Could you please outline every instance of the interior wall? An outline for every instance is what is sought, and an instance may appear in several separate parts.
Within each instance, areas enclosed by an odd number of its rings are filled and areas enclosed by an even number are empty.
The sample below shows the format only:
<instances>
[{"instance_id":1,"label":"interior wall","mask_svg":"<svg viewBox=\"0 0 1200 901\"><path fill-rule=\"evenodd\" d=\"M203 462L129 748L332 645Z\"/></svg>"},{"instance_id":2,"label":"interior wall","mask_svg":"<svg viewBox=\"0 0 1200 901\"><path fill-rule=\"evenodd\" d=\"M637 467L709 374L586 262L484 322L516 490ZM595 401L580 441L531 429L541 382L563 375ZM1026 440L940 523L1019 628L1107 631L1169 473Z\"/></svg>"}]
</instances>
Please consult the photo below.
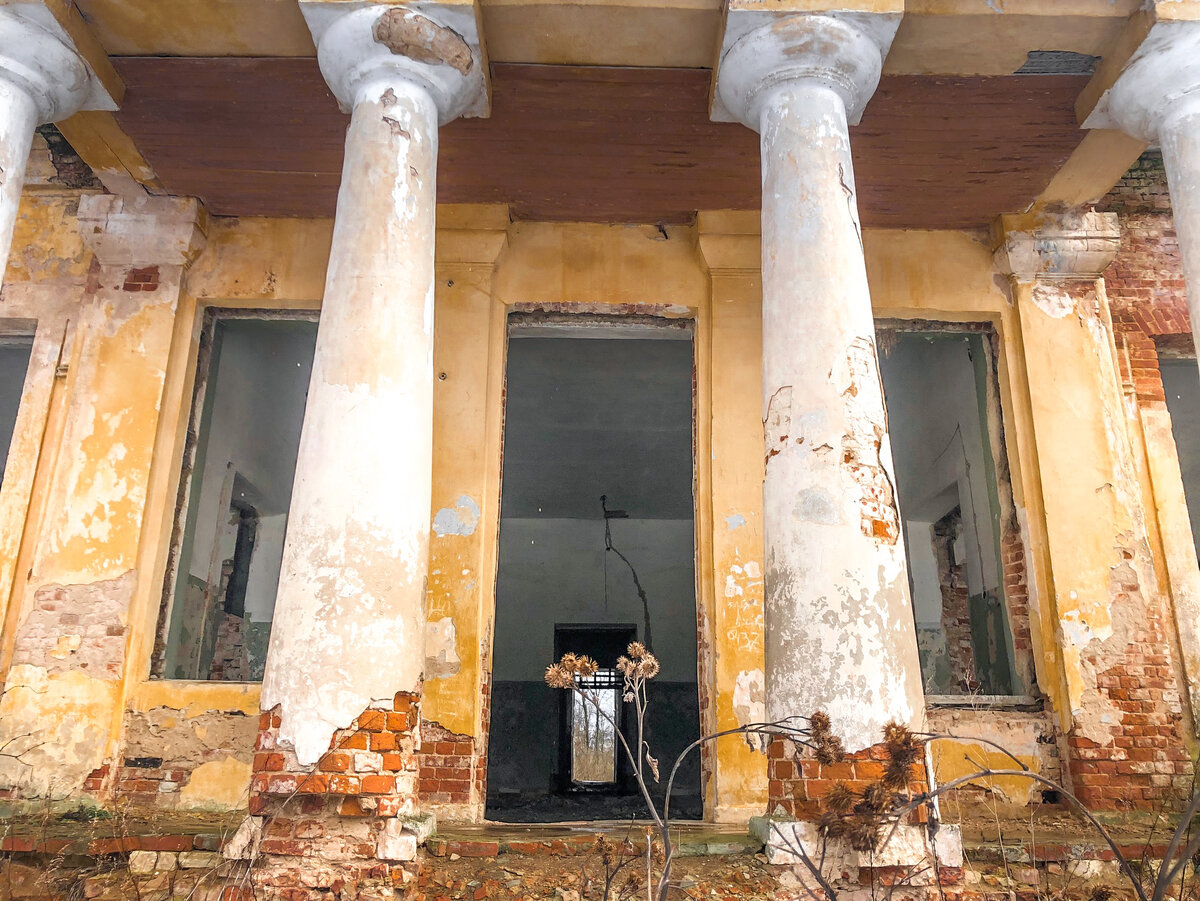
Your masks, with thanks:
<instances>
[{"instance_id":1,"label":"interior wall","mask_svg":"<svg viewBox=\"0 0 1200 901\"><path fill-rule=\"evenodd\" d=\"M503 519L497 593L504 601L497 612L494 680L540 682L546 666L553 662L555 625L573 623L628 623L637 625L639 638L643 638L643 609L627 567L613 553L605 551L603 519ZM696 681L694 534L692 520L627 520L611 520L612 543L631 560L649 599L654 650L663 668L656 683ZM616 661L601 660L600 665L611 667ZM691 623L691 630L679 627Z\"/></svg>"}]
</instances>

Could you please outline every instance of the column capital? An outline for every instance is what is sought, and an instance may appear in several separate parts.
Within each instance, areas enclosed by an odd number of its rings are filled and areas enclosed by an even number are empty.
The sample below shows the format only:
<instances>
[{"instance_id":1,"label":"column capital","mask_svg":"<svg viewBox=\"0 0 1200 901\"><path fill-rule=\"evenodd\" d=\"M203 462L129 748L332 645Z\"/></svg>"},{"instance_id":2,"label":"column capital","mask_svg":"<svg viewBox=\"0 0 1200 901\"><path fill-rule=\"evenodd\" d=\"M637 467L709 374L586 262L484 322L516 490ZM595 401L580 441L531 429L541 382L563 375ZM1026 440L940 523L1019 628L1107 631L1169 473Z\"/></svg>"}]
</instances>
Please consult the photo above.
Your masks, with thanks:
<instances>
[{"instance_id":1,"label":"column capital","mask_svg":"<svg viewBox=\"0 0 1200 901\"><path fill-rule=\"evenodd\" d=\"M1078 211L1053 216L1042 214L1001 216L994 227L994 259L999 270L1020 282L1031 282L1041 280L1093 280L1099 277L1116 256L1120 246L1120 229L1117 214L1091 211Z\"/></svg>"},{"instance_id":2,"label":"column capital","mask_svg":"<svg viewBox=\"0 0 1200 901\"><path fill-rule=\"evenodd\" d=\"M47 7L40 2L18 2L0 5L0 80L15 85L31 99L39 124L66 118L81 109L116 110L116 102L76 48L71 38Z\"/></svg>"},{"instance_id":3,"label":"column capital","mask_svg":"<svg viewBox=\"0 0 1200 901\"><path fill-rule=\"evenodd\" d=\"M491 113L486 55L480 36L475 2L449 2L421 3L419 10L413 5L332 0L301 0L300 6L317 46L321 72L345 112L352 111L364 87L381 80L398 79L419 85L430 95L438 109L439 124L443 125L459 117L485 117Z\"/></svg>"},{"instance_id":4,"label":"column capital","mask_svg":"<svg viewBox=\"0 0 1200 901\"><path fill-rule=\"evenodd\" d=\"M1083 124L1085 128L1117 128L1136 138L1148 142L1157 142L1163 127L1174 115L1200 101L1200 20L1160 21L1153 25L1110 87L1102 96Z\"/></svg>"},{"instance_id":5,"label":"column capital","mask_svg":"<svg viewBox=\"0 0 1200 901\"><path fill-rule=\"evenodd\" d=\"M80 198L78 219L82 240L103 266L188 266L198 257L206 241L208 218L205 208L195 198L146 197L130 203L119 195L85 194Z\"/></svg>"},{"instance_id":6,"label":"column capital","mask_svg":"<svg viewBox=\"0 0 1200 901\"><path fill-rule=\"evenodd\" d=\"M901 19L901 12L806 12L768 10L744 3L732 5L727 15L710 114L713 121L739 121L757 131L762 102L776 86L798 81L814 82L830 88L842 98L849 124L856 124L878 84L884 59Z\"/></svg>"}]
</instances>

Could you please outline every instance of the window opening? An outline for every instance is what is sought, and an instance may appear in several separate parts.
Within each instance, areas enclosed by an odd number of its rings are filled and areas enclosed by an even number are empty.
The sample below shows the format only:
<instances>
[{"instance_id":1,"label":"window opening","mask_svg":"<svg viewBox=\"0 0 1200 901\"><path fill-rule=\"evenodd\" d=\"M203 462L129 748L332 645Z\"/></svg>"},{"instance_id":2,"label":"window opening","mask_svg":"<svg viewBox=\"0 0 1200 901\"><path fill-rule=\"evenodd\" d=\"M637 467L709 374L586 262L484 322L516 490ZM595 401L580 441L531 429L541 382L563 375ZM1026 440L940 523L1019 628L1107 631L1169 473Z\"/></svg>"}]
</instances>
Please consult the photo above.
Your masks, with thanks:
<instances>
[{"instance_id":1,"label":"window opening","mask_svg":"<svg viewBox=\"0 0 1200 901\"><path fill-rule=\"evenodd\" d=\"M618 729L628 737L634 717L621 697L622 680L613 667L633 639L650 642L663 667L652 685L646 737L658 759L670 760L699 735L699 714L693 477L693 357L690 322L643 321L628 317L510 315L501 511L488 761L487 817L525 822L642 817L645 811L619 745ZM612 722L570 692L554 691L543 682L545 667L567 652L589 655L603 667L589 683ZM698 819L702 814L699 755L692 754L678 780L671 807Z\"/></svg>"},{"instance_id":2,"label":"window opening","mask_svg":"<svg viewBox=\"0 0 1200 901\"><path fill-rule=\"evenodd\" d=\"M1168 358L1160 354L1159 366L1178 456L1193 539L1200 557L1200 371L1194 358Z\"/></svg>"},{"instance_id":3,"label":"window opening","mask_svg":"<svg viewBox=\"0 0 1200 901\"><path fill-rule=\"evenodd\" d=\"M209 310L203 331L172 552L164 598L154 675L169 679L261 681L264 669L301 428L315 346L316 322L308 315Z\"/></svg>"},{"instance_id":4,"label":"window opening","mask_svg":"<svg viewBox=\"0 0 1200 901\"><path fill-rule=\"evenodd\" d=\"M7 465L7 459L13 436L20 403L23 396L25 381L31 357L33 338L21 336L2 336L0 340L0 484Z\"/></svg>"},{"instance_id":5,"label":"window opening","mask_svg":"<svg viewBox=\"0 0 1200 901\"><path fill-rule=\"evenodd\" d=\"M1024 584L1023 559L1006 562L1001 546L1016 533L1015 517L1002 516L1002 484L993 447L997 443L989 428L989 397L994 398L994 378L986 333L942 330L885 330L880 331L880 364L905 542L924 688L927 695L1018 696L1026 691L1016 667L1010 611L1006 603L1006 583Z\"/></svg>"}]
</instances>

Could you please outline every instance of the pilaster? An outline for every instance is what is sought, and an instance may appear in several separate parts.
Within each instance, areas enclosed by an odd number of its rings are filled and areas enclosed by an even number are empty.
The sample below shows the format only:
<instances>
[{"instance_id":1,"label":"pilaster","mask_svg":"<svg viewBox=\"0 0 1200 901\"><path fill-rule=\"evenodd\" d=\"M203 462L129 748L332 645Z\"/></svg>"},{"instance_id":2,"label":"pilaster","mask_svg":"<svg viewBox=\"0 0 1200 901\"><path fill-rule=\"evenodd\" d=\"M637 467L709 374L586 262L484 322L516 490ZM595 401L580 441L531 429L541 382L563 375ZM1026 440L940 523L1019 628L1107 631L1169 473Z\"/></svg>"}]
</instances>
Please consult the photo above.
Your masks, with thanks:
<instances>
[{"instance_id":1,"label":"pilaster","mask_svg":"<svg viewBox=\"0 0 1200 901\"><path fill-rule=\"evenodd\" d=\"M111 195L84 195L79 202L80 233L94 257L85 294L62 346L39 465L44 493L39 510L27 519L29 558L17 574L12 603L19 606L0 717L0 742L19 735L9 749L22 752L20 761L7 756L0 763L0 786L19 797L60 798L77 793L90 775L103 792L119 735L124 683L135 676L127 658L131 629L131 604L140 575L137 568L167 363L185 271L204 243L205 212L195 200L148 197L134 207Z\"/></svg>"},{"instance_id":2,"label":"pilaster","mask_svg":"<svg viewBox=\"0 0 1200 901\"><path fill-rule=\"evenodd\" d=\"M1040 612L1043 634L1055 637L1062 671L1041 674L1060 683L1045 686L1058 701L1056 713L1065 732L1072 784L1077 795L1091 807L1145 807L1163 775L1171 782L1186 778L1187 754L1179 731L1183 700L1170 673L1169 605L1156 576L1147 531L1145 498L1130 433L1102 273L1116 254L1120 229L1113 214L1070 213L1059 216L1003 217L995 233L997 267L1010 278L1025 355L1038 472L1045 516L1047 569L1050 575L1053 602Z\"/></svg>"}]
</instances>

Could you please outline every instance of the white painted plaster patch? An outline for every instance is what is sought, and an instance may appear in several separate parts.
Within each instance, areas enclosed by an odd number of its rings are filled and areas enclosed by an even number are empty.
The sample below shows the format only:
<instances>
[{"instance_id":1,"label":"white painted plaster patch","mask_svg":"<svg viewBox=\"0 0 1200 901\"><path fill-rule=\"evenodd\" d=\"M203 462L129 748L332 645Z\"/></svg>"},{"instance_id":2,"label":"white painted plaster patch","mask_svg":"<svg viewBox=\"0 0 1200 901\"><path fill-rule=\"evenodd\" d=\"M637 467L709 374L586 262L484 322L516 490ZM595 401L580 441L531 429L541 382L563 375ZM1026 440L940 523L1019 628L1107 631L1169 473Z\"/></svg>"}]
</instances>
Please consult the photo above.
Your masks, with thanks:
<instances>
[{"instance_id":1,"label":"white painted plaster patch","mask_svg":"<svg viewBox=\"0 0 1200 901\"><path fill-rule=\"evenodd\" d=\"M1075 307L1074 298L1065 290L1055 285L1044 282L1040 282L1032 288L1031 296L1034 303L1042 312L1056 319L1061 319L1073 312Z\"/></svg>"},{"instance_id":2,"label":"white painted plaster patch","mask_svg":"<svg viewBox=\"0 0 1200 901\"><path fill-rule=\"evenodd\" d=\"M435 516L433 522L433 530L438 537L444 537L448 535L467 536L472 535L476 528L481 511L477 503L467 495L461 495L453 508L447 507L440 509Z\"/></svg>"},{"instance_id":3,"label":"white painted plaster patch","mask_svg":"<svg viewBox=\"0 0 1200 901\"><path fill-rule=\"evenodd\" d=\"M765 719L765 680L763 671L759 669L740 671L736 678L733 696L733 704L735 716L739 724L744 726L753 723L762 723ZM751 750L766 752L767 739L766 735L746 735L745 739Z\"/></svg>"},{"instance_id":4,"label":"white painted plaster patch","mask_svg":"<svg viewBox=\"0 0 1200 901\"><path fill-rule=\"evenodd\" d=\"M746 525L746 520L744 515L740 514L733 514L725 518L727 525L730 530L735 530Z\"/></svg>"},{"instance_id":5,"label":"white painted plaster patch","mask_svg":"<svg viewBox=\"0 0 1200 901\"><path fill-rule=\"evenodd\" d=\"M449 616L426 623L426 678L447 678L458 673L461 667L461 660L457 652L456 641L456 630L453 619Z\"/></svg>"}]
</instances>

